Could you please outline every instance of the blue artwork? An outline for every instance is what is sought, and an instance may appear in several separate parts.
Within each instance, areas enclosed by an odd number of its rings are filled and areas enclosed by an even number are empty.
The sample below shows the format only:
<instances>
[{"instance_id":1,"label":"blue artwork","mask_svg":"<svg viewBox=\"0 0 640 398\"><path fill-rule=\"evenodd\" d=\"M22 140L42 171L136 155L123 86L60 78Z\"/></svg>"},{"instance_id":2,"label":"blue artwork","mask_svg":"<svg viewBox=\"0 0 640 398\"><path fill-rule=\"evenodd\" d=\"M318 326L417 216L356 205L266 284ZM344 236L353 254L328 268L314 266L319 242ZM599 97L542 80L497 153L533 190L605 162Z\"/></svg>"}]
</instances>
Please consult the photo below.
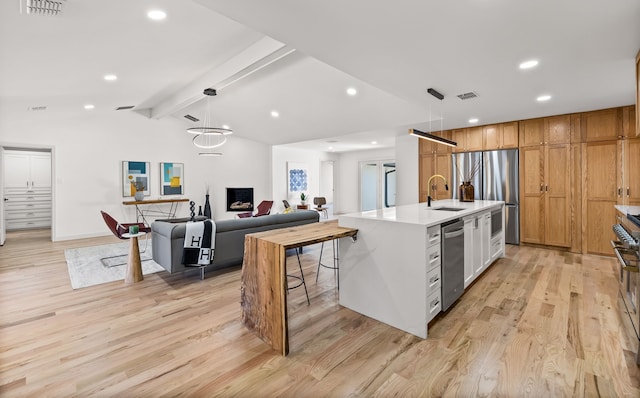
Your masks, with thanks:
<instances>
[{"instance_id":1,"label":"blue artwork","mask_svg":"<svg viewBox=\"0 0 640 398\"><path fill-rule=\"evenodd\" d=\"M304 169L290 169L289 172L289 192L298 192L307 191L307 171Z\"/></svg>"}]
</instances>

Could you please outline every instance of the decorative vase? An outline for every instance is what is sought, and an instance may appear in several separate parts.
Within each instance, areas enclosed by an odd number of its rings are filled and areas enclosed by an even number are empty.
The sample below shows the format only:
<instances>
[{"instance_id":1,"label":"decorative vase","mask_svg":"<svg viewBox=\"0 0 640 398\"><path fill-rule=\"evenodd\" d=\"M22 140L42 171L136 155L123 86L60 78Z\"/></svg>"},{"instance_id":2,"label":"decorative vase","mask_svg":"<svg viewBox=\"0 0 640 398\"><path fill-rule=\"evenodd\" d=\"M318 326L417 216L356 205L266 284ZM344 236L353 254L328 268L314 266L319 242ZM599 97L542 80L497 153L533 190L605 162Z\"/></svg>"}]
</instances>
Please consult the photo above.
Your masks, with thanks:
<instances>
[{"instance_id":1,"label":"decorative vase","mask_svg":"<svg viewBox=\"0 0 640 398\"><path fill-rule=\"evenodd\" d=\"M306 200L301 200L301 206L305 206L306 204Z\"/></svg>"},{"instance_id":2,"label":"decorative vase","mask_svg":"<svg viewBox=\"0 0 640 398\"><path fill-rule=\"evenodd\" d=\"M212 215L211 210L209 198L209 194L206 194L205 197L204 211L203 215L209 219L211 219Z\"/></svg>"},{"instance_id":3,"label":"decorative vase","mask_svg":"<svg viewBox=\"0 0 640 398\"><path fill-rule=\"evenodd\" d=\"M202 216L203 215L202 206L199 206L198 216Z\"/></svg>"},{"instance_id":4,"label":"decorative vase","mask_svg":"<svg viewBox=\"0 0 640 398\"><path fill-rule=\"evenodd\" d=\"M144 199L144 191L136 191L134 195L135 200L138 201L143 201Z\"/></svg>"},{"instance_id":5,"label":"decorative vase","mask_svg":"<svg viewBox=\"0 0 640 398\"><path fill-rule=\"evenodd\" d=\"M471 185L470 181L466 181L461 184L459 188L459 195L460 201L465 202L473 202L474 200L474 187L475 186Z\"/></svg>"}]
</instances>

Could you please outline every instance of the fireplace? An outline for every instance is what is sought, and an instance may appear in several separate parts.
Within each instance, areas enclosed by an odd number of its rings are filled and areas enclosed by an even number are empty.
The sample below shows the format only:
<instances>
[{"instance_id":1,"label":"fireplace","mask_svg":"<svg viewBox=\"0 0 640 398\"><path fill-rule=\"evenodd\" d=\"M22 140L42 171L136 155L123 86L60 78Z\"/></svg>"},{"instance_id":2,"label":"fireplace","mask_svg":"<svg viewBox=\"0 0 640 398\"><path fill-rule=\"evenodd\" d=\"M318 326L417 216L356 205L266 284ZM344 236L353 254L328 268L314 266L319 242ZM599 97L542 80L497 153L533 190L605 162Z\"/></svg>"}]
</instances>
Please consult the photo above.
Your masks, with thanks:
<instances>
[{"instance_id":1,"label":"fireplace","mask_svg":"<svg viewBox=\"0 0 640 398\"><path fill-rule=\"evenodd\" d=\"M253 197L253 188L226 188L227 195L227 211L236 211L241 212L252 211L254 210Z\"/></svg>"}]
</instances>

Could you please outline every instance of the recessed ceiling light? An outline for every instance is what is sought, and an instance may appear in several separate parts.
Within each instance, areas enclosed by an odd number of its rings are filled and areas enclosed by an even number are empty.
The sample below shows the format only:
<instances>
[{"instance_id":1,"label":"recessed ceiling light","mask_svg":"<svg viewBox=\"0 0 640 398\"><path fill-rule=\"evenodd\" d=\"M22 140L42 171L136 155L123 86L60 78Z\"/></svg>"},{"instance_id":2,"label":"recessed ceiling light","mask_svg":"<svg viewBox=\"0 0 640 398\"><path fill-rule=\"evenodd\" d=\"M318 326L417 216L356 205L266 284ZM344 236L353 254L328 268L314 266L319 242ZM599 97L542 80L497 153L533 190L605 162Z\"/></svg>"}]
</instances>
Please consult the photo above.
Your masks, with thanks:
<instances>
[{"instance_id":1,"label":"recessed ceiling light","mask_svg":"<svg viewBox=\"0 0 640 398\"><path fill-rule=\"evenodd\" d=\"M84 104L84 109L89 110L93 109L96 107L92 104L86 104L85 106Z\"/></svg>"},{"instance_id":2,"label":"recessed ceiling light","mask_svg":"<svg viewBox=\"0 0 640 398\"><path fill-rule=\"evenodd\" d=\"M117 80L117 76L112 74L108 74L104 76L104 80L109 81L113 81Z\"/></svg>"},{"instance_id":3,"label":"recessed ceiling light","mask_svg":"<svg viewBox=\"0 0 640 398\"><path fill-rule=\"evenodd\" d=\"M275 111L271 111L271 116L275 118L279 117L279 112L274 110Z\"/></svg>"},{"instance_id":4,"label":"recessed ceiling light","mask_svg":"<svg viewBox=\"0 0 640 398\"><path fill-rule=\"evenodd\" d=\"M377 143L377 141L372 141L371 144L376 145Z\"/></svg>"},{"instance_id":5,"label":"recessed ceiling light","mask_svg":"<svg viewBox=\"0 0 640 398\"><path fill-rule=\"evenodd\" d=\"M477 118L471 118L467 121L470 123L476 123L480 120Z\"/></svg>"},{"instance_id":6,"label":"recessed ceiling light","mask_svg":"<svg viewBox=\"0 0 640 398\"><path fill-rule=\"evenodd\" d=\"M347 87L346 93L351 96L355 96L357 94L357 90L355 88L351 87L349 87L348 89Z\"/></svg>"},{"instance_id":7,"label":"recessed ceiling light","mask_svg":"<svg viewBox=\"0 0 640 398\"><path fill-rule=\"evenodd\" d=\"M328 147L329 150L333 150L334 148L331 146Z\"/></svg>"},{"instance_id":8,"label":"recessed ceiling light","mask_svg":"<svg viewBox=\"0 0 640 398\"><path fill-rule=\"evenodd\" d=\"M166 12L165 12L161 10L152 10L147 13L148 18L154 20L158 21L159 20L163 20L167 17Z\"/></svg>"},{"instance_id":9,"label":"recessed ceiling light","mask_svg":"<svg viewBox=\"0 0 640 398\"><path fill-rule=\"evenodd\" d=\"M538 65L538 61L536 60L531 60L523 62L519 65L520 69L527 69L532 68Z\"/></svg>"},{"instance_id":10,"label":"recessed ceiling light","mask_svg":"<svg viewBox=\"0 0 640 398\"><path fill-rule=\"evenodd\" d=\"M229 130L231 128L227 125L225 124L221 126L223 127L221 128Z\"/></svg>"},{"instance_id":11,"label":"recessed ceiling light","mask_svg":"<svg viewBox=\"0 0 640 398\"><path fill-rule=\"evenodd\" d=\"M537 96L537 101L542 102L547 101L551 99L551 96L549 95L542 95L538 97Z\"/></svg>"}]
</instances>

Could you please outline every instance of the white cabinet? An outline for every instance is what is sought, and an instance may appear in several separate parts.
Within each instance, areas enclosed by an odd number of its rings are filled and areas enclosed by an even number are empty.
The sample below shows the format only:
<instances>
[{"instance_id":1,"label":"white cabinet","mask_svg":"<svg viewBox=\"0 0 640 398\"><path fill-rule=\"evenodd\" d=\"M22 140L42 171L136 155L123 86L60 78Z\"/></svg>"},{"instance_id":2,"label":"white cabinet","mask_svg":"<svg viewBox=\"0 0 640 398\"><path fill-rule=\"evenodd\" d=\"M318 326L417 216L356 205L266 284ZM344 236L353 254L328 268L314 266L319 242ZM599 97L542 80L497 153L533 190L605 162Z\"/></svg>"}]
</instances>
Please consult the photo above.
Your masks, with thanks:
<instances>
[{"instance_id":1,"label":"white cabinet","mask_svg":"<svg viewBox=\"0 0 640 398\"><path fill-rule=\"evenodd\" d=\"M5 153L5 188L51 188L51 157L49 152L19 151L7 150Z\"/></svg>"},{"instance_id":2,"label":"white cabinet","mask_svg":"<svg viewBox=\"0 0 640 398\"><path fill-rule=\"evenodd\" d=\"M426 319L427 323L433 319L442 309L441 278L442 280L441 261L441 227L438 225L427 228L427 250L426 279L427 289L426 293L427 305L427 315Z\"/></svg>"},{"instance_id":3,"label":"white cabinet","mask_svg":"<svg viewBox=\"0 0 640 398\"><path fill-rule=\"evenodd\" d=\"M21 151L6 150L5 155L4 173L5 185L4 193L6 229L11 230L34 228L45 228L51 226L51 158L49 152Z\"/></svg>"},{"instance_id":4,"label":"white cabinet","mask_svg":"<svg viewBox=\"0 0 640 398\"><path fill-rule=\"evenodd\" d=\"M465 240L464 281L464 285L466 289L502 252L500 250L503 241L499 235L496 243L491 237L491 212L484 212L479 214L464 217Z\"/></svg>"},{"instance_id":5,"label":"white cabinet","mask_svg":"<svg viewBox=\"0 0 640 398\"><path fill-rule=\"evenodd\" d=\"M476 235L479 237L478 222L478 216L471 216L463 219L464 223L465 242L464 243L464 287L466 288L475 278L475 273L476 263L479 263L481 259L479 251L480 246L475 244Z\"/></svg>"},{"instance_id":6,"label":"white cabinet","mask_svg":"<svg viewBox=\"0 0 640 398\"><path fill-rule=\"evenodd\" d=\"M477 277L481 273L484 268L488 267L491 263L491 214L492 213L488 212L481 215L480 242L482 247L482 267L476 274Z\"/></svg>"}]
</instances>

